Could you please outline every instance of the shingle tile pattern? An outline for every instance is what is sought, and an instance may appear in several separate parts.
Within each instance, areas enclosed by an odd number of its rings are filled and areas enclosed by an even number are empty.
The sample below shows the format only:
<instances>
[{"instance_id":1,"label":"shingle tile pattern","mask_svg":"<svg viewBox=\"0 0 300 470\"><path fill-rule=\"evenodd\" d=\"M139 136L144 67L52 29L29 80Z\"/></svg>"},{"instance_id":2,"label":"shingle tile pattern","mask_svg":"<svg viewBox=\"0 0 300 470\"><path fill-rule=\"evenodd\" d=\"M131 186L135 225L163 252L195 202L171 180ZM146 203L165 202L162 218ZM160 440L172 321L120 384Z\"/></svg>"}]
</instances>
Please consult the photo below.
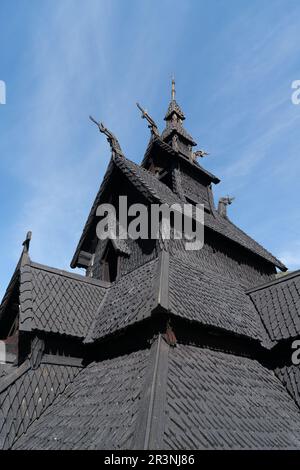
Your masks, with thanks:
<instances>
[{"instance_id":1,"label":"shingle tile pattern","mask_svg":"<svg viewBox=\"0 0 300 470\"><path fill-rule=\"evenodd\" d=\"M75 260L78 255L80 248L89 229L92 225L97 207L100 202L103 189L111 176L115 164L137 189L143 195L153 201L157 201L171 205L175 203L182 203L182 200L154 175L144 168L128 159L117 155L111 161L100 189L97 195L83 232L71 265L75 266ZM281 262L254 240L227 219L218 215L217 211L214 211L214 214L205 214L205 225L219 234L235 242L265 259L271 263L285 270L285 267Z\"/></svg>"},{"instance_id":2,"label":"shingle tile pattern","mask_svg":"<svg viewBox=\"0 0 300 470\"><path fill-rule=\"evenodd\" d=\"M111 286L96 314L95 320L87 336L87 341L96 340L109 334L127 327L150 316L152 310L157 302L154 291L155 281L157 274L157 269L158 259L155 259L127 274L123 276Z\"/></svg>"},{"instance_id":3,"label":"shingle tile pattern","mask_svg":"<svg viewBox=\"0 0 300 470\"><path fill-rule=\"evenodd\" d=\"M59 274L50 270L42 269L31 266L27 266L23 277L23 270L21 270L21 299L26 298L21 305L22 316L20 320L20 324L22 329L22 322L30 321L31 329L41 330L47 332L63 334L78 337L85 337L88 329L94 320L97 309L105 293L106 289L100 286L94 281L84 277L82 280L77 277L68 276L63 273Z\"/></svg>"},{"instance_id":4,"label":"shingle tile pattern","mask_svg":"<svg viewBox=\"0 0 300 470\"><path fill-rule=\"evenodd\" d=\"M24 369L25 362L19 370L17 367L9 376L4 379L10 384L0 392L0 449L6 449L11 448L16 439L21 436L36 419L50 406L53 401L77 375L80 369L77 367L57 365L42 364L35 370L29 369L20 374L20 369ZM3 387L3 381L0 385Z\"/></svg>"},{"instance_id":5,"label":"shingle tile pattern","mask_svg":"<svg viewBox=\"0 0 300 470\"><path fill-rule=\"evenodd\" d=\"M299 409L276 375L253 359L187 345L180 344L169 350L166 389L159 388L160 377L153 378L156 396L164 405L162 409L164 424L160 448L173 450L196 449L277 449L300 448ZM136 431L148 423L139 421L142 415L140 407L145 405L142 400L145 392L147 371L150 366L149 350L142 350L133 353L93 363L79 373L75 379L43 414L14 445L14 449L135 449Z\"/></svg>"},{"instance_id":6,"label":"shingle tile pattern","mask_svg":"<svg viewBox=\"0 0 300 470\"><path fill-rule=\"evenodd\" d=\"M254 290L249 294L256 307L269 334L272 341L277 341L298 336L300 333L300 272L282 277L275 281L265 286Z\"/></svg>"},{"instance_id":7,"label":"shingle tile pattern","mask_svg":"<svg viewBox=\"0 0 300 470\"><path fill-rule=\"evenodd\" d=\"M167 204L182 203L179 197L175 194L163 183L147 170L125 158L119 157L115 160L126 176L133 181L135 185L141 192L145 192L145 188L153 196L160 201ZM245 248L255 253L275 265L285 269L285 266L276 258L258 243L240 229L228 219L221 217L215 210L213 215L205 213L204 222L207 227L244 247Z\"/></svg>"},{"instance_id":8,"label":"shingle tile pattern","mask_svg":"<svg viewBox=\"0 0 300 470\"><path fill-rule=\"evenodd\" d=\"M249 336L254 339L264 340L266 334L258 314L252 303L246 294L243 286L236 281L206 270L202 271L195 264L183 262L180 258L170 257L169 292L169 307L171 312L184 318L220 328L241 335Z\"/></svg>"},{"instance_id":9,"label":"shingle tile pattern","mask_svg":"<svg viewBox=\"0 0 300 470\"><path fill-rule=\"evenodd\" d=\"M299 425L300 411L281 383L273 373L254 360L191 346L180 345L170 351L169 364L166 415L166 424L163 449L274 449L300 448L300 429Z\"/></svg>"},{"instance_id":10,"label":"shingle tile pattern","mask_svg":"<svg viewBox=\"0 0 300 470\"><path fill-rule=\"evenodd\" d=\"M299 365L290 364L276 367L275 372L277 376L281 381L288 391L291 394L300 408L300 370Z\"/></svg>"},{"instance_id":11,"label":"shingle tile pattern","mask_svg":"<svg viewBox=\"0 0 300 470\"><path fill-rule=\"evenodd\" d=\"M123 173L134 185L141 193L146 195L150 195L157 200L161 201L167 204L172 204L176 202L180 202L180 199L172 192L170 188L159 180L155 175L139 165L133 162L126 158L122 157L116 156L114 161L118 167Z\"/></svg>"},{"instance_id":12,"label":"shingle tile pattern","mask_svg":"<svg viewBox=\"0 0 300 470\"><path fill-rule=\"evenodd\" d=\"M144 376L150 350L145 350L97 363L93 363L80 373L74 382L54 404L49 411L45 412L42 416L16 444L15 448L22 449L122 449L134 447L132 442L141 391L144 383Z\"/></svg>"}]
</instances>

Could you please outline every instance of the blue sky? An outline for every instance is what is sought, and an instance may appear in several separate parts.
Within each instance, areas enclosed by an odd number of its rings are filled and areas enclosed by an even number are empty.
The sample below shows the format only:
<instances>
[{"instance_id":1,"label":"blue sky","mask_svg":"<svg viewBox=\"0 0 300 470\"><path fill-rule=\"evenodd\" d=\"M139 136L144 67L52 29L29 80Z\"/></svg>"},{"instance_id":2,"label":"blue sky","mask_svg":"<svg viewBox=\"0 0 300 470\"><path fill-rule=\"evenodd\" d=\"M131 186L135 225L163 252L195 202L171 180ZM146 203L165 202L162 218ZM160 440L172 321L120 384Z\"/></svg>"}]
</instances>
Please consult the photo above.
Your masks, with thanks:
<instances>
[{"instance_id":1,"label":"blue sky","mask_svg":"<svg viewBox=\"0 0 300 470\"><path fill-rule=\"evenodd\" d=\"M170 78L173 72L176 78L177 99L187 116L186 127L200 146L211 153L202 164L222 179L221 183L215 187L215 199L228 193L236 198L229 210L231 219L287 264L290 269L300 268L299 207L300 143L299 135L300 107L291 103L292 81L300 78L299 46L300 2L288 0L203 0L84 0L0 0L0 79L7 83L7 105L0 105L0 203L1 219L0 242L0 296L3 294L21 251L21 244L28 229L33 231L30 255L35 261L67 269L110 156L106 140L88 120L89 113L102 120L117 136L128 158L140 163L149 138L147 126L140 118L134 103L140 100L162 129L164 116L170 97Z\"/></svg>"}]
</instances>

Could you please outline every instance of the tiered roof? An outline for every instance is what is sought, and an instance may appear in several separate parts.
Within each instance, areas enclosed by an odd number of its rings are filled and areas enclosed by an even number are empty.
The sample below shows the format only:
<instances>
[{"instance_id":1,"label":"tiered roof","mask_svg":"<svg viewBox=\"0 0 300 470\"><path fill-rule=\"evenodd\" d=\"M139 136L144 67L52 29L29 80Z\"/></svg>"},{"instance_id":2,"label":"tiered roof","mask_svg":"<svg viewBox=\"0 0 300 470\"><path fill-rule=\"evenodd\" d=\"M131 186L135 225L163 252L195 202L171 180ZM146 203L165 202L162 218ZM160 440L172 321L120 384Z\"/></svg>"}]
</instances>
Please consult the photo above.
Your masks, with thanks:
<instances>
[{"instance_id":1,"label":"tiered roof","mask_svg":"<svg viewBox=\"0 0 300 470\"><path fill-rule=\"evenodd\" d=\"M213 263L200 264L195 257L185 258L181 252L162 243L150 260L133 266L110 283L91 277L71 273L35 263L30 259L26 245L0 307L0 327L11 314L12 299L18 299L19 349L15 363L0 367L0 446L4 448L27 449L165 449L300 448L300 372L291 363L289 354L291 342L299 333L298 311L300 295L299 272L246 289L242 279L215 271ZM260 265L286 270L282 263L230 221L215 210L208 185L220 180L155 135L151 140L142 167L127 159L113 142L113 153L72 261L72 267L79 265L83 253L89 256L92 237L96 224L96 209L112 186L115 176L119 175L150 203L183 204L186 192L180 186L182 165L205 181L201 195L206 198L205 231L219 237L222 243L234 250L242 249ZM149 160L158 147L167 161L175 162L176 190L172 190L149 169ZM165 119L176 116L181 127L184 115L173 96ZM115 245L115 250L132 257L129 246ZM106 135L113 135L103 127Z\"/></svg>"}]
</instances>

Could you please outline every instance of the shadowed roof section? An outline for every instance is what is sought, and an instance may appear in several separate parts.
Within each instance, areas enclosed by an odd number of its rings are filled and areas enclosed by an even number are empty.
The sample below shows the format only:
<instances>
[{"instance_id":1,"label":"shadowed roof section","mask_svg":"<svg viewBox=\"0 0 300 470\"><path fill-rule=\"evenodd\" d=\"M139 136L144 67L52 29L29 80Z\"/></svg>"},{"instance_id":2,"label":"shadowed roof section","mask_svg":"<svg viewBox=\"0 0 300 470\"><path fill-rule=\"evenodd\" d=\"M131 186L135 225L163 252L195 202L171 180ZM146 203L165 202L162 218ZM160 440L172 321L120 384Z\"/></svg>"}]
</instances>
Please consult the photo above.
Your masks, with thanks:
<instances>
[{"instance_id":1,"label":"shadowed roof section","mask_svg":"<svg viewBox=\"0 0 300 470\"><path fill-rule=\"evenodd\" d=\"M202 270L194 264L183 262L182 260L171 257L170 262L169 289L169 305L170 311L180 317L207 325L223 329L235 334L249 337L263 342L268 338L258 314L252 303L246 294L243 286L236 281L206 270Z\"/></svg>"},{"instance_id":2,"label":"shadowed roof section","mask_svg":"<svg viewBox=\"0 0 300 470\"><path fill-rule=\"evenodd\" d=\"M248 293L261 317L262 320L269 334L272 341L277 341L294 337L299 336L300 332L300 271L296 271L290 274L285 275L273 281L254 288L249 290Z\"/></svg>"},{"instance_id":3,"label":"shadowed roof section","mask_svg":"<svg viewBox=\"0 0 300 470\"><path fill-rule=\"evenodd\" d=\"M114 166L118 168L123 174L136 188L147 199L153 203L157 202L171 205L175 203L182 204L182 200L166 185L159 180L155 175L139 165L119 155L115 155L111 160L107 171L100 189L96 197L78 245L71 263L71 267L76 267L78 256L88 232L94 225L96 210L101 201L102 194L112 174ZM205 214L204 222L205 226L222 236L236 243L251 252L259 256L282 270L286 270L285 265L249 236L230 221L222 217L214 209L213 214Z\"/></svg>"},{"instance_id":4,"label":"shadowed roof section","mask_svg":"<svg viewBox=\"0 0 300 470\"><path fill-rule=\"evenodd\" d=\"M41 417L30 426L26 433L14 444L14 449L157 449L175 450L196 449L290 449L300 448L299 409L278 378L254 359L188 345L179 344L174 348L170 348L161 336L152 343L150 348L115 357L98 363L94 362L82 371Z\"/></svg>"},{"instance_id":5,"label":"shadowed roof section","mask_svg":"<svg viewBox=\"0 0 300 470\"><path fill-rule=\"evenodd\" d=\"M179 153L174 150L170 145L165 142L158 136L152 136L149 142L143 159L141 163L141 167L146 167L148 162L149 156L155 153L160 150L164 152L164 156L173 160L176 159L182 164L198 174L204 177L210 182L217 184L220 182L220 179L200 165L197 161L192 161L188 160L183 156Z\"/></svg>"},{"instance_id":6,"label":"shadowed roof section","mask_svg":"<svg viewBox=\"0 0 300 470\"><path fill-rule=\"evenodd\" d=\"M192 346L180 345L169 352L169 363L166 414L166 423L163 448L172 450L179 449L287 449L300 447L299 409L284 387L271 371L265 368L255 360Z\"/></svg>"},{"instance_id":7,"label":"shadowed roof section","mask_svg":"<svg viewBox=\"0 0 300 470\"><path fill-rule=\"evenodd\" d=\"M123 330L132 325L161 312L171 314L184 320L196 322L202 325L213 327L258 341L267 346L269 339L259 316L252 302L246 294L243 286L236 281L199 268L196 264L188 263L176 258L163 251L158 258L145 264L120 278L109 288L98 309L85 342L91 343L115 332Z\"/></svg>"},{"instance_id":8,"label":"shadowed roof section","mask_svg":"<svg viewBox=\"0 0 300 470\"><path fill-rule=\"evenodd\" d=\"M284 271L288 270L285 265L257 242L239 228L232 222L227 218L227 219L220 216L217 211L214 211L213 215L205 213L204 222L206 227L210 228L215 232L235 242L241 246L254 253Z\"/></svg>"},{"instance_id":9,"label":"shadowed roof section","mask_svg":"<svg viewBox=\"0 0 300 470\"><path fill-rule=\"evenodd\" d=\"M95 319L87 335L86 342L92 342L110 334L124 329L150 316L152 311L157 304L157 299L155 296L155 283L160 260L156 259L146 264L123 276L119 280L114 283L105 296L96 313Z\"/></svg>"},{"instance_id":10,"label":"shadowed roof section","mask_svg":"<svg viewBox=\"0 0 300 470\"><path fill-rule=\"evenodd\" d=\"M146 199L156 203L161 201L168 204L172 204L175 202L182 202L166 185L159 181L157 177L144 168L129 160L116 154L111 159L102 183L96 197L86 223L71 263L72 268L76 267L78 256L86 237L94 225L95 218L97 207L101 203L103 194L113 174L114 170L119 169L123 174Z\"/></svg>"},{"instance_id":11,"label":"shadowed roof section","mask_svg":"<svg viewBox=\"0 0 300 470\"><path fill-rule=\"evenodd\" d=\"M43 416L31 426L28 432L16 442L15 449L51 449L122 449L133 448L133 438L145 373L149 360L149 350L142 350L131 354L110 359L97 363L93 363L80 373L75 381Z\"/></svg>"}]
</instances>

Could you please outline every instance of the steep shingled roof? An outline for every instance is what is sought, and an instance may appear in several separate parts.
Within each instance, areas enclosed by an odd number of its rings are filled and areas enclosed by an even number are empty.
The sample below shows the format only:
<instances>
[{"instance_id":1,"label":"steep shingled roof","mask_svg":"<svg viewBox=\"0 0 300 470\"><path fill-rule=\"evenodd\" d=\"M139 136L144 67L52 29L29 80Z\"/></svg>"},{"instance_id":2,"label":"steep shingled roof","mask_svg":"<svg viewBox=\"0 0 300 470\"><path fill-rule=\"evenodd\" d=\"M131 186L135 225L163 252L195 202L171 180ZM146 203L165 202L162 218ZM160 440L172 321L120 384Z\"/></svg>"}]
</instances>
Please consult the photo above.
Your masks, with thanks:
<instances>
[{"instance_id":1,"label":"steep shingled roof","mask_svg":"<svg viewBox=\"0 0 300 470\"><path fill-rule=\"evenodd\" d=\"M150 316L153 309L157 303L157 299L155 299L154 289L155 281L157 274L158 258L146 264L123 276L111 286L96 312L95 319L92 323L86 338L86 342L91 342L107 335L123 329Z\"/></svg>"},{"instance_id":2,"label":"steep shingled roof","mask_svg":"<svg viewBox=\"0 0 300 470\"><path fill-rule=\"evenodd\" d=\"M199 324L214 327L238 335L254 339L264 344L269 339L260 318L250 299L245 293L244 287L236 281L206 270L202 270L196 265L176 258L163 251L158 258L145 264L120 278L108 290L99 308L86 338L86 342L93 342L110 334L122 330L151 316L160 306L165 312L189 321L193 321Z\"/></svg>"},{"instance_id":3,"label":"steep shingled roof","mask_svg":"<svg viewBox=\"0 0 300 470\"><path fill-rule=\"evenodd\" d=\"M243 335L263 342L266 338L266 333L262 324L259 316L250 300L245 293L243 286L236 281L206 270L204 271L194 264L184 262L180 259L170 257L170 264L169 287L169 307L171 312L181 317L207 325L223 329L239 335Z\"/></svg>"},{"instance_id":4,"label":"steep shingled roof","mask_svg":"<svg viewBox=\"0 0 300 470\"><path fill-rule=\"evenodd\" d=\"M153 201L157 201L170 205L176 203L182 204L182 200L174 193L152 173L133 162L123 157L116 155L112 161L145 197ZM281 262L258 243L250 237L230 221L222 217L216 211L212 214L205 214L205 224L208 228L252 252L273 264L283 270L287 269ZM94 220L96 209L101 200L101 196L103 192L104 186L102 185L98 193L89 216L79 243L72 261L71 266L75 268L78 255L85 237ZM112 167L103 180L107 183L112 171Z\"/></svg>"},{"instance_id":5,"label":"steep shingled roof","mask_svg":"<svg viewBox=\"0 0 300 470\"><path fill-rule=\"evenodd\" d=\"M300 448L299 409L272 371L265 368L258 362L252 359L190 346L181 345L170 351L166 411L167 420L164 437L164 448L169 449L273 449Z\"/></svg>"},{"instance_id":6,"label":"steep shingled roof","mask_svg":"<svg viewBox=\"0 0 300 470\"><path fill-rule=\"evenodd\" d=\"M145 350L97 363L93 363L80 373L73 386L69 387L65 392L43 416L33 424L26 434L19 439L14 447L16 449L103 449L121 449L132 448L135 425L138 413L139 400L144 381L145 372L148 360L149 350Z\"/></svg>"},{"instance_id":7,"label":"steep shingled roof","mask_svg":"<svg viewBox=\"0 0 300 470\"><path fill-rule=\"evenodd\" d=\"M300 433L299 426L300 412L294 401L274 374L254 359L198 347L180 344L175 348L169 347L160 336L152 345L150 350L142 350L92 364L80 373L75 380L44 414L40 417L16 443L14 449L171 449L284 449L300 447Z\"/></svg>"},{"instance_id":8,"label":"steep shingled roof","mask_svg":"<svg viewBox=\"0 0 300 470\"><path fill-rule=\"evenodd\" d=\"M124 175L136 188L144 197L152 202L162 201L168 204L176 203L176 196L166 185L159 181L157 177L145 169L124 157L121 157L116 154L111 159L108 168L94 202L81 236L71 263L71 267L76 267L77 259L82 246L85 239L94 222L95 218L96 210L101 201L102 195L114 171L117 167ZM180 202L179 197L177 202Z\"/></svg>"},{"instance_id":9,"label":"steep shingled roof","mask_svg":"<svg viewBox=\"0 0 300 470\"><path fill-rule=\"evenodd\" d=\"M26 262L15 271L13 278L18 283L19 295L19 331L26 331L36 330L84 338L88 329L93 321L98 307L109 284L91 278L41 265L33 262L28 257ZM3 302L2 316L11 313L5 310L6 302Z\"/></svg>"},{"instance_id":10,"label":"steep shingled roof","mask_svg":"<svg viewBox=\"0 0 300 470\"><path fill-rule=\"evenodd\" d=\"M283 270L287 269L285 265L257 242L239 228L232 222L228 218L226 219L220 216L217 211L214 211L213 215L206 213L205 216L205 226L206 226L222 236L237 243L241 246L254 253L273 264L277 267Z\"/></svg>"},{"instance_id":11,"label":"steep shingled roof","mask_svg":"<svg viewBox=\"0 0 300 470\"><path fill-rule=\"evenodd\" d=\"M30 360L26 360L19 367L13 366L5 377L1 378L0 387L0 449L10 449L18 437L25 433L28 428L52 403L55 398L60 394L79 372L80 368L68 365L48 364L44 363L34 370L30 364Z\"/></svg>"}]
</instances>

